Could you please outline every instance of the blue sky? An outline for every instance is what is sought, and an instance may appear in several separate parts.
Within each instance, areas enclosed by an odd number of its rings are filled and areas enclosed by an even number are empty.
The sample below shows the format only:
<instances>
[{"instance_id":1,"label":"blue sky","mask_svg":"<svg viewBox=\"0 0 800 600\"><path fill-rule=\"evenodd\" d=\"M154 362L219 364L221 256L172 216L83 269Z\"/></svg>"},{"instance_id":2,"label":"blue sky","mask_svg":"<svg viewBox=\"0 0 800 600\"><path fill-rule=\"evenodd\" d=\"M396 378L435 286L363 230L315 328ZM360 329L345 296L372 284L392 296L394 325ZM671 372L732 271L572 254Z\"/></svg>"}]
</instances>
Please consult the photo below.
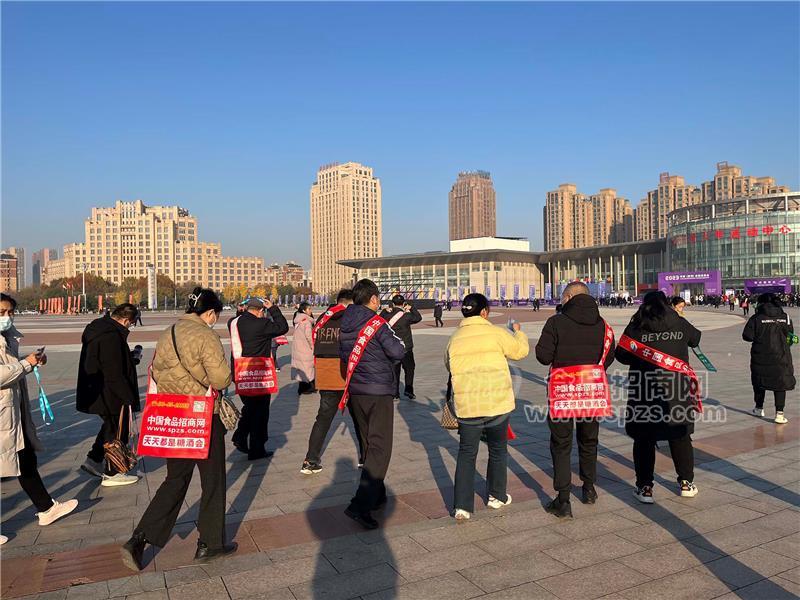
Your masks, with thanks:
<instances>
[{"instance_id":1,"label":"blue sky","mask_svg":"<svg viewBox=\"0 0 800 600\"><path fill-rule=\"evenodd\" d=\"M81 239L90 207L138 197L150 204L181 204L200 218L200 239L223 242L223 252L310 263L308 190L321 163L355 160L372 166L383 185L384 254L446 248L448 191L459 170L484 169L492 173L498 197L498 234L528 236L541 249L544 192L568 180L585 193L612 186L635 203L656 184L661 170L681 174L694 184L710 178L721 159L741 165L747 174L770 175L798 190L800 73L798 3L552 3L346 3L55 3L2 4L2 245L56 246Z\"/></svg>"}]
</instances>

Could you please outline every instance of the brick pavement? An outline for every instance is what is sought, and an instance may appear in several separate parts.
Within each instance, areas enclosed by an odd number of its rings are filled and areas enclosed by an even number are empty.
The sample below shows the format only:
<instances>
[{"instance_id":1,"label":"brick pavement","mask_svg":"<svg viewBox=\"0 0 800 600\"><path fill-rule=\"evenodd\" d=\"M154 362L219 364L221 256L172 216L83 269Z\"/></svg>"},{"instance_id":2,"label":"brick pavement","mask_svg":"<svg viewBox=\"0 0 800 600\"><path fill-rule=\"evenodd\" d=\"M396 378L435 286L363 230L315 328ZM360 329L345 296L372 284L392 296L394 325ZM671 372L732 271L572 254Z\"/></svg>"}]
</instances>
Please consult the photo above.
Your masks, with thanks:
<instances>
[{"instance_id":1,"label":"brick pavement","mask_svg":"<svg viewBox=\"0 0 800 600\"><path fill-rule=\"evenodd\" d=\"M287 368L281 372L282 391L273 401L269 446L277 450L273 460L249 463L229 447L228 531L240 544L238 555L203 566L192 565L200 479L193 481L175 532L166 548L149 556L148 568L138 576L124 569L118 559L117 545L126 539L164 475L163 461L144 458L141 482L126 488L107 489L77 470L96 431L95 419L74 412L74 373L77 356L68 339L46 341L55 346L44 379L56 412L56 424L39 429L48 450L40 456L41 470L54 497L79 497L79 511L44 529L35 524L32 508L13 479L2 484L2 530L12 538L2 549L2 597L180 599L202 595L208 598L661 598L794 598L800 596L800 425L795 395L789 398L786 427L752 417L746 344L740 342L741 317L694 309L688 316L706 330L702 346L721 371L710 379L707 407L726 410L724 422L699 424L696 432L698 497L688 500L675 495L670 457L659 454L655 506L639 505L631 495L632 466L629 440L616 425L606 426L601 434L599 501L593 508L574 503L575 520L561 523L541 509L551 491L547 425L525 422L524 406L544 408L543 369L531 356L514 369L520 404L512 420L519 439L511 442L509 489L515 502L501 511L479 510L470 522L457 525L448 515L458 438L437 425L443 385L441 357L450 329L417 329L417 400L398 402L395 421L395 449L387 481L393 498L381 516L382 529L362 532L340 513L355 487L354 445L347 418L338 417L323 460L327 468L317 476L303 477L298 473L316 408L315 396L298 399ZM527 320L524 328L535 338L548 312L511 311ZM631 313L627 309L603 311L619 334ZM51 317L51 327L81 329L68 319ZM485 469L485 450L481 450L479 472ZM503 322L509 313L498 309L497 321ZM31 330L45 321L30 320ZM154 334L162 320L153 319ZM279 363L289 362L284 350Z\"/></svg>"}]
</instances>

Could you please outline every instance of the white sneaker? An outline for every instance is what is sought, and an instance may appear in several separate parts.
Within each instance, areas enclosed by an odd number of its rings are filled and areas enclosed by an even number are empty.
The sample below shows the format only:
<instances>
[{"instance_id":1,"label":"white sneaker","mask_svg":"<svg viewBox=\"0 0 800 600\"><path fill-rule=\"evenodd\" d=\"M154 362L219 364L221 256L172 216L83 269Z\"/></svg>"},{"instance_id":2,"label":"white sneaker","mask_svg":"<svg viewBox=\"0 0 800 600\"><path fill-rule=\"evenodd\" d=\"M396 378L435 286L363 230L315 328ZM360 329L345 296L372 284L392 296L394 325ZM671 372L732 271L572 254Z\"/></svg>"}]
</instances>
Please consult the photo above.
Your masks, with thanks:
<instances>
[{"instance_id":1,"label":"white sneaker","mask_svg":"<svg viewBox=\"0 0 800 600\"><path fill-rule=\"evenodd\" d=\"M680 489L680 493L681 497L693 497L697 495L699 490L693 483L685 480L679 481Z\"/></svg>"},{"instance_id":2,"label":"white sneaker","mask_svg":"<svg viewBox=\"0 0 800 600\"><path fill-rule=\"evenodd\" d=\"M469 512L465 510L461 509L456 509L454 514L454 518L458 521L464 521L469 520L471 516Z\"/></svg>"},{"instance_id":3,"label":"white sneaker","mask_svg":"<svg viewBox=\"0 0 800 600\"><path fill-rule=\"evenodd\" d=\"M777 424L784 424L788 423L788 419L784 416L784 414L781 410L780 412L776 412L776 415L774 421Z\"/></svg>"},{"instance_id":4,"label":"white sneaker","mask_svg":"<svg viewBox=\"0 0 800 600\"><path fill-rule=\"evenodd\" d=\"M78 500L74 499L61 503L53 499L53 506L46 511L35 514L38 517L40 526L46 526L65 516L74 511L78 504Z\"/></svg>"},{"instance_id":5,"label":"white sneaker","mask_svg":"<svg viewBox=\"0 0 800 600\"><path fill-rule=\"evenodd\" d=\"M103 477L103 470L104 466L103 461L96 462L87 457L86 461L81 465L80 469L89 474L96 477Z\"/></svg>"},{"instance_id":6,"label":"white sneaker","mask_svg":"<svg viewBox=\"0 0 800 600\"><path fill-rule=\"evenodd\" d=\"M507 494L507 501L503 502L497 499L490 495L487 504L488 507L494 509L499 509L512 503L512 498L510 494Z\"/></svg>"},{"instance_id":7,"label":"white sneaker","mask_svg":"<svg viewBox=\"0 0 800 600\"><path fill-rule=\"evenodd\" d=\"M753 415L759 417L764 417L765 415L764 410L765 409L756 407L751 410Z\"/></svg>"},{"instance_id":8,"label":"white sneaker","mask_svg":"<svg viewBox=\"0 0 800 600\"><path fill-rule=\"evenodd\" d=\"M103 475L102 478L101 486L108 487L123 486L133 484L139 481L139 477L137 476L118 473L112 476Z\"/></svg>"},{"instance_id":9,"label":"white sneaker","mask_svg":"<svg viewBox=\"0 0 800 600\"><path fill-rule=\"evenodd\" d=\"M641 502L647 504L654 504L653 491L651 486L644 486L640 488L635 488L634 492L634 496Z\"/></svg>"},{"instance_id":10,"label":"white sneaker","mask_svg":"<svg viewBox=\"0 0 800 600\"><path fill-rule=\"evenodd\" d=\"M4 535L0 535L0 545L6 544L5 543L8 541L8 537Z\"/></svg>"}]
</instances>

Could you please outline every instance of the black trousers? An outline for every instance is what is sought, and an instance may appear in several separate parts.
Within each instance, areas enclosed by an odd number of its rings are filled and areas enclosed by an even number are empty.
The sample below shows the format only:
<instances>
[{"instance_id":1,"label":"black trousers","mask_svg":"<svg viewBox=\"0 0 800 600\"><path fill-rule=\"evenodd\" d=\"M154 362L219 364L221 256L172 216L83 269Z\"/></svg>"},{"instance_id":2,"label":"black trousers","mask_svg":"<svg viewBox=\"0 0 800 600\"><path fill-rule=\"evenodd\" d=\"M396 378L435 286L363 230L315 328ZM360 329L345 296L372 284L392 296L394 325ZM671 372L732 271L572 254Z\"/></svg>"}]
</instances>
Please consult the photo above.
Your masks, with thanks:
<instances>
[{"instance_id":1,"label":"black trousers","mask_svg":"<svg viewBox=\"0 0 800 600\"><path fill-rule=\"evenodd\" d=\"M396 378L397 382L397 391L396 396L399 396L399 387L401 366L404 372L404 383L407 391L413 391L415 364L413 349L407 351L401 361L395 365Z\"/></svg>"},{"instance_id":2,"label":"black trousers","mask_svg":"<svg viewBox=\"0 0 800 600\"><path fill-rule=\"evenodd\" d=\"M649 438L634 438L633 454L636 477L636 486L640 488L644 486L653 486L655 464L656 458L656 440ZM683 437L669 441L670 450L677 475L679 480L693 481L694 473L693 447L690 434Z\"/></svg>"},{"instance_id":3,"label":"black trousers","mask_svg":"<svg viewBox=\"0 0 800 600\"><path fill-rule=\"evenodd\" d=\"M143 533L148 542L159 547L165 546L177 519L196 466L199 470L201 481L201 496L198 522L199 540L212 549L220 548L224 544L226 499L225 429L218 415L213 417L208 458L204 460L182 459L167 459L167 477L158 489L136 528L134 533Z\"/></svg>"},{"instance_id":4,"label":"black trousers","mask_svg":"<svg viewBox=\"0 0 800 600\"><path fill-rule=\"evenodd\" d=\"M308 449L305 460L314 463L319 463L321 459L322 447L335 417L343 391L320 390L320 406L309 438ZM362 437L361 431L355 418L353 418L353 422L358 445L359 464L363 462L365 442Z\"/></svg>"},{"instance_id":5,"label":"black trousers","mask_svg":"<svg viewBox=\"0 0 800 600\"><path fill-rule=\"evenodd\" d=\"M271 395L261 396L240 396L243 406L240 419L232 438L235 444L247 448L248 456L256 458L262 456L266 450L265 446L268 439L268 427Z\"/></svg>"},{"instance_id":6,"label":"black trousers","mask_svg":"<svg viewBox=\"0 0 800 600\"><path fill-rule=\"evenodd\" d=\"M441 326L442 328L444 325L442 319L440 316L436 316L435 319L435 326L437 327Z\"/></svg>"},{"instance_id":7,"label":"black trousers","mask_svg":"<svg viewBox=\"0 0 800 600\"><path fill-rule=\"evenodd\" d=\"M115 439L120 418L120 414L108 416L99 416L102 420L102 425L90 450L87 454L88 458L95 462L103 462L105 457L104 443L109 442ZM129 418L123 418L121 435L120 436L121 440L127 441L129 437ZM104 471L106 475L112 476L120 472L109 463L106 463Z\"/></svg>"},{"instance_id":8,"label":"black trousers","mask_svg":"<svg viewBox=\"0 0 800 600\"><path fill-rule=\"evenodd\" d=\"M507 460L508 456L507 441L508 416L499 423L491 427L459 423L459 447L454 482L454 508L474 512L474 496L476 461L482 434L485 433L488 450L487 480L487 494L504 502L507 501Z\"/></svg>"},{"instance_id":9,"label":"black trousers","mask_svg":"<svg viewBox=\"0 0 800 600\"><path fill-rule=\"evenodd\" d=\"M776 412L783 412L785 407L786 393L785 391L773 391L775 402ZM763 389L754 388L754 400L757 408L763 408L767 391Z\"/></svg>"},{"instance_id":10,"label":"black trousers","mask_svg":"<svg viewBox=\"0 0 800 600\"><path fill-rule=\"evenodd\" d=\"M550 431L550 448L554 469L554 488L562 500L568 500L571 489L571 458L573 431L575 429L578 444L579 460L579 474L584 486L593 486L596 480L597 453L599 432L599 421L592 419L569 419L553 420L548 417L548 424Z\"/></svg>"},{"instance_id":11,"label":"black trousers","mask_svg":"<svg viewBox=\"0 0 800 600\"><path fill-rule=\"evenodd\" d=\"M31 500L38 512L45 512L53 506L53 501L46 489L41 479L38 469L38 463L36 455L25 429L26 413L23 406L22 415L22 420L20 425L23 429L23 436L25 448L17 453L20 473L18 480L21 487Z\"/></svg>"},{"instance_id":12,"label":"black trousers","mask_svg":"<svg viewBox=\"0 0 800 600\"><path fill-rule=\"evenodd\" d=\"M358 489L350 504L350 509L358 513L368 513L386 500L386 491L384 481L392 454L394 405L392 396L352 395L349 401L349 407L365 442L364 462Z\"/></svg>"}]
</instances>

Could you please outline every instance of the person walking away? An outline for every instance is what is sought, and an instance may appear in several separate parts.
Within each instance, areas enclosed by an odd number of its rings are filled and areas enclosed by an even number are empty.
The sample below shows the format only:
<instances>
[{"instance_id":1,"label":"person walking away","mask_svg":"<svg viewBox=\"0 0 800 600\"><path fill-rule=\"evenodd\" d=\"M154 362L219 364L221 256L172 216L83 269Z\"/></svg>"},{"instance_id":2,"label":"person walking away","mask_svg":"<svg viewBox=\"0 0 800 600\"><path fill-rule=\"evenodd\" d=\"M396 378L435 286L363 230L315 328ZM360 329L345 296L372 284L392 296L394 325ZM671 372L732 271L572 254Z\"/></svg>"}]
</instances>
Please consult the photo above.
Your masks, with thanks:
<instances>
[{"instance_id":1,"label":"person walking away","mask_svg":"<svg viewBox=\"0 0 800 600\"><path fill-rule=\"evenodd\" d=\"M777 296L771 293L760 294L754 315L746 323L742 336L745 341L751 342L750 361L751 382L754 392L755 405L753 415L764 417L764 403L767 390L773 391L776 411L774 422L783 425L789 421L784 414L786 392L794 389L796 384L790 347L790 339L795 332L790 317L785 313Z\"/></svg>"},{"instance_id":2,"label":"person walking away","mask_svg":"<svg viewBox=\"0 0 800 600\"><path fill-rule=\"evenodd\" d=\"M750 299L748 296L744 296L741 301L740 306L741 307L743 312L743 316L748 316L749 314L750 303Z\"/></svg>"},{"instance_id":3,"label":"person walking away","mask_svg":"<svg viewBox=\"0 0 800 600\"><path fill-rule=\"evenodd\" d=\"M442 319L443 311L441 303L436 303L434 307L433 314L435 321L435 327L444 326Z\"/></svg>"},{"instance_id":4,"label":"person walking away","mask_svg":"<svg viewBox=\"0 0 800 600\"><path fill-rule=\"evenodd\" d=\"M395 400L400 397L399 382L401 367L404 373L404 395L411 400L416 398L413 387L414 383L415 363L413 349L413 338L411 326L421 321L422 317L418 311L411 303L407 302L403 296L398 294L393 297L389 306L379 314L386 321L405 345L405 355L402 360L395 368L397 375L397 384L394 396Z\"/></svg>"},{"instance_id":5,"label":"person walking away","mask_svg":"<svg viewBox=\"0 0 800 600\"><path fill-rule=\"evenodd\" d=\"M0 429L0 477L17 477L21 487L36 508L39 525L46 526L74 511L78 504L76 499L59 502L50 496L39 474L36 452L43 449L36 433L36 427L32 417L26 377L35 367L47 364L47 358L42 349L36 351L23 358L19 359L19 347L22 334L13 326L17 304L14 298L3 293L0 296L0 410L3 425ZM0 546L7 541L7 536L0 536Z\"/></svg>"},{"instance_id":6,"label":"person walking away","mask_svg":"<svg viewBox=\"0 0 800 600\"><path fill-rule=\"evenodd\" d=\"M353 295L352 290L342 289L337 296L336 304L329 307L320 317L315 324L312 333L316 374L316 385L320 395L320 403L317 415L309 436L307 452L300 471L304 476L322 472L321 454L322 448L336 413L345 385L345 364L341 361L339 353L339 343L342 317L345 310L352 302ZM357 421L353 419L358 447L358 464L362 465L364 456L364 445Z\"/></svg>"},{"instance_id":7,"label":"person walking away","mask_svg":"<svg viewBox=\"0 0 800 600\"><path fill-rule=\"evenodd\" d=\"M535 349L537 360L542 364L555 368L585 365L597 365L603 355L606 336L606 325L599 313L597 302L590 294L588 286L581 282L572 282L566 286L562 293L560 305L556 307L557 313L547 319ZM548 424L550 431L550 448L554 469L553 485L557 495L546 507L546 511L560 518L572 517L570 497L571 487L571 471L570 460L572 448L573 430L577 438L579 458L579 474L582 481L582 503L594 504L598 496L595 487L599 428L599 419L593 418L553 419L548 413ZM613 341L607 352L603 366L606 370L614 360Z\"/></svg>"},{"instance_id":8,"label":"person walking away","mask_svg":"<svg viewBox=\"0 0 800 600\"><path fill-rule=\"evenodd\" d=\"M241 345L241 357L271 357L271 343L274 338L288 332L288 324L280 309L274 306L270 300L256 297L248 298L245 312L227 324L232 338L236 329ZM233 445L240 451L247 454L249 460L257 460L270 457L275 453L265 449L268 438L268 431L271 395L266 393L253 395L240 395L243 405L242 414L232 438ZM230 365L233 371L233 355Z\"/></svg>"},{"instance_id":9,"label":"person walking away","mask_svg":"<svg viewBox=\"0 0 800 600\"><path fill-rule=\"evenodd\" d=\"M131 328L136 321L140 310L134 305L126 302L116 307L111 314L94 320L87 325L82 335L76 390L76 407L79 412L99 416L102 422L93 445L80 469L94 476L102 478L101 486L122 486L136 483L140 477L118 472L110 461L105 461L104 443L113 441L119 433L120 440L128 441L131 412L141 411L134 352L129 349L127 339Z\"/></svg>"},{"instance_id":10,"label":"person walking away","mask_svg":"<svg viewBox=\"0 0 800 600\"><path fill-rule=\"evenodd\" d=\"M481 439L485 437L488 447L488 454L486 502L490 508L498 509L511 503L512 499L506 490L507 478L507 439L510 415L515 406L515 396L507 360L523 360L529 353L528 337L521 331L519 322L513 324L513 333L489 322L489 302L485 296L475 293L466 296L461 309L464 318L449 340L445 355L445 365L451 377L454 411L457 418L460 442L455 475L454 516L457 520L468 520L474 511L474 485L477 455Z\"/></svg>"},{"instance_id":11,"label":"person walking away","mask_svg":"<svg viewBox=\"0 0 800 600\"><path fill-rule=\"evenodd\" d=\"M235 552L237 543L225 543L226 482L224 426L218 414L219 394L214 407L208 455L204 460L166 458L167 474L134 530L132 537L121 547L121 555L124 565L133 570L141 570L144 550L148 543L160 547L165 546L181 509L195 469L199 471L201 483L201 493L198 523L199 536L195 560L200 562ZM219 337L213 330L222 310L222 303L212 290L197 287L188 298L187 312L173 325L164 330L158 340L152 367L152 376L159 393L193 396L204 396L209 388L217 391L225 389L231 382L231 370Z\"/></svg>"},{"instance_id":12,"label":"person walking away","mask_svg":"<svg viewBox=\"0 0 800 600\"><path fill-rule=\"evenodd\" d=\"M392 453L394 408L393 395L397 388L397 373L395 367L406 355L404 343L383 318L376 314L380 307L380 293L376 285L368 279L362 279L353 286L353 302L342 314L339 343L339 356L347 365L347 375L343 399L344 404L347 400L364 442L364 459L358 490L344 513L367 529L374 529L379 525L370 513L386 503L385 479Z\"/></svg>"},{"instance_id":13,"label":"person walking away","mask_svg":"<svg viewBox=\"0 0 800 600\"><path fill-rule=\"evenodd\" d=\"M646 293L642 304L632 318L617 346L615 359L629 367L628 380L628 398L625 427L627 433L633 440L633 454L636 477L635 497L642 503L652 504L657 442L668 441L677 476L679 493L684 497L694 497L698 492L694 480L694 464L692 439L696 417L701 409L699 384L693 370L689 366L689 347L698 347L702 333L671 309L666 297L660 290Z\"/></svg>"},{"instance_id":14,"label":"person walking away","mask_svg":"<svg viewBox=\"0 0 800 600\"><path fill-rule=\"evenodd\" d=\"M311 304L302 301L295 315L293 321L294 329L291 358L292 374L293 380L298 381L298 395L315 393L315 375L314 356L312 336L312 329L314 323Z\"/></svg>"}]
</instances>

